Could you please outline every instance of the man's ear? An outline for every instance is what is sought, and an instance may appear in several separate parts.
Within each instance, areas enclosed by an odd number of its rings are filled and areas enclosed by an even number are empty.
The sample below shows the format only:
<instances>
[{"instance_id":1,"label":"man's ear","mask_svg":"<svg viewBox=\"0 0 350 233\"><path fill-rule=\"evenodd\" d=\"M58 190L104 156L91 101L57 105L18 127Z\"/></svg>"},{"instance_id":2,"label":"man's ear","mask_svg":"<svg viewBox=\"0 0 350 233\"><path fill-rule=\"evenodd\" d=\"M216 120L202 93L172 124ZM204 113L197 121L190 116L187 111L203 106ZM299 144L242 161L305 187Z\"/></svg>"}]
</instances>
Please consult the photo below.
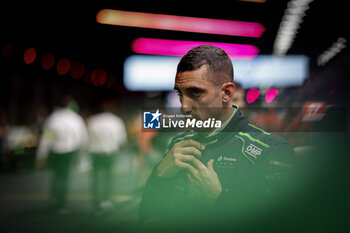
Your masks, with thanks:
<instances>
[{"instance_id":1,"label":"man's ear","mask_svg":"<svg viewBox=\"0 0 350 233\"><path fill-rule=\"evenodd\" d=\"M221 88L222 93L223 93L222 97L222 101L225 103L227 103L231 101L233 97L234 93L236 89L235 84L231 82L227 83L224 83Z\"/></svg>"}]
</instances>

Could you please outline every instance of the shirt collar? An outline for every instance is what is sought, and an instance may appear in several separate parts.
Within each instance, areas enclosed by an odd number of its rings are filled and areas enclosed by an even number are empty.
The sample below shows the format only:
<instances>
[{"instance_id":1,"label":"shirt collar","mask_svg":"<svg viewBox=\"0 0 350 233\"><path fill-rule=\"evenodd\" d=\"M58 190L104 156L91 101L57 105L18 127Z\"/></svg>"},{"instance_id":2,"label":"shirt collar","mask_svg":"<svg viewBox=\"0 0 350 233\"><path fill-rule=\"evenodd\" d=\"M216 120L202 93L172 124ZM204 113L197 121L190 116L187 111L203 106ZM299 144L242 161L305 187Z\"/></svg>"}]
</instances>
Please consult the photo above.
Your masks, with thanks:
<instances>
[{"instance_id":1,"label":"shirt collar","mask_svg":"<svg viewBox=\"0 0 350 233\"><path fill-rule=\"evenodd\" d=\"M233 107L234 109L234 110L231 116L224 122L220 128L217 128L212 132L208 135L209 137L214 135L223 130L228 124L234 116L236 113L238 109L238 108Z\"/></svg>"},{"instance_id":2,"label":"shirt collar","mask_svg":"<svg viewBox=\"0 0 350 233\"><path fill-rule=\"evenodd\" d=\"M232 106L235 110L231 117L226 121L224 123L221 127L215 130L215 131L208 135L203 136L205 135L196 134L195 138L202 142L210 142L220 138L226 137L232 134L227 134L241 131L243 128L247 126L249 122L248 121L243 115L241 110L237 105L233 104Z\"/></svg>"}]
</instances>

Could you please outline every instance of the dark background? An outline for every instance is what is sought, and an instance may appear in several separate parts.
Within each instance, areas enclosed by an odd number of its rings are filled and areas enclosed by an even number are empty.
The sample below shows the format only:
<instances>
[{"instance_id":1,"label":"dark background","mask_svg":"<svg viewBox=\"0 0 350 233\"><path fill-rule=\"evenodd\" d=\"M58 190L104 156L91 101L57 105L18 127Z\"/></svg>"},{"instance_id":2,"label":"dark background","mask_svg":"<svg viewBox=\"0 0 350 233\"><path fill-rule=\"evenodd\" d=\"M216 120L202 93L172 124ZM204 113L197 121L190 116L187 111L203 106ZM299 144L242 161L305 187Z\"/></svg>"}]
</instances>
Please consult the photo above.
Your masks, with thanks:
<instances>
[{"instance_id":1,"label":"dark background","mask_svg":"<svg viewBox=\"0 0 350 233\"><path fill-rule=\"evenodd\" d=\"M7 127L39 125L36 133L40 135L40 122L57 106L64 94L70 94L77 100L82 117L87 117L96 110L100 100L107 97L116 101L116 111L127 124L133 115L143 106L164 105L166 92L130 92L123 86L123 62L132 52L130 47L133 40L139 37L251 44L258 47L261 55L271 55L277 32L288 3L286 0L268 0L264 3L237 1L165 1L156 3L127 1L97 1L92 3L71 1L29 2L25 3L19 2L3 3L0 9L0 45L2 52L0 59L0 124ZM344 230L343 223L347 221L349 178L348 172L349 112L349 99L350 53L348 44L350 40L349 17L349 9L345 1L314 0L309 5L294 41L286 55L300 54L310 57L310 73L302 86L282 88L277 102L286 107L300 107L307 101L325 101L327 105L344 109L347 125L341 127L344 131L318 134L305 144L311 144L316 148L303 162L306 184L310 184L291 213L292 227L296 232L340 232ZM146 175L154 164L148 163L144 167L128 165L140 159L136 139L130 136L130 144L116 169L116 197L117 207L114 212L98 218L90 214L89 197L79 194L88 192L86 174L77 173L72 179L74 184L70 192L79 196L70 196L70 203L73 213L67 216L50 216L45 212L47 197L47 182L50 176L47 170L34 171L33 167L36 145L25 149L20 157L21 151L5 151L7 157L1 161L0 192L0 232L74 232L78 231L95 232L138 232L137 223L138 205L143 189L136 184L141 169L147 170ZM96 22L96 15L98 11L105 8L131 11L256 22L261 23L266 29L261 38L252 38L150 29L103 25ZM41 69L41 57L47 53L53 53L56 60L66 57L72 62L82 62L85 67L84 76L78 79L72 79L69 74L59 75L54 67L49 70ZM317 65L317 58L340 37L345 38L347 47L322 67ZM94 86L90 78L93 69L105 69L108 79L116 80L113 85ZM35 48L37 52L36 60L28 65L23 62L23 52L29 48ZM318 125L337 123L337 116L331 115ZM279 224L275 230L284 232L288 225ZM153 143L164 149L164 142L160 140ZM261 100L251 106L258 107L264 106ZM308 138L309 134L298 139ZM125 194L129 199L124 200Z\"/></svg>"},{"instance_id":2,"label":"dark background","mask_svg":"<svg viewBox=\"0 0 350 233\"><path fill-rule=\"evenodd\" d=\"M288 1L274 0L269 0L264 3L259 3L239 1L191 2L180 1L174 2L162 2L158 4L148 2L134 3L116 1L106 4L102 1L95 3L78 3L74 1L59 1L50 3L12 4L1 8L2 31L0 41L2 46L9 44L12 48L11 56L5 58L1 56L1 105L7 108L14 108L13 105L25 107L13 112L10 120L23 122L27 119L17 118L24 113L20 111L28 112L28 108L33 108L32 103L53 106L62 92L74 92L83 107L89 108L100 95L111 95L116 98L128 95L130 101L134 96L138 101L146 93L128 92L123 85L123 63L126 57L132 53L130 46L134 38L143 37L237 43L251 44L258 47L261 54L272 54L274 41ZM287 54L300 54L307 55L310 59L310 74L306 84L302 89L302 98L306 99L311 89L324 93L317 97L326 99L330 90L336 88L334 103L347 104L342 95L348 93L344 88L348 57L348 48L344 49L324 67L317 66L316 62L319 55L327 49L340 37L348 39L349 31L347 26L348 18L344 1L311 1L291 47ZM125 27L100 24L96 22L96 15L98 11L105 8L153 13L235 20L261 23L266 29L261 38L253 38L162 30ZM57 63L59 58L67 57L72 62L82 62L86 70L84 77L73 81L68 74L61 76L53 69L46 71L41 68L40 61L42 56L49 52L54 54ZM103 68L109 74L115 77L116 83L111 88L91 86L90 76L92 69ZM37 59L29 66L23 63L23 52L28 48L35 48L37 52ZM317 94L313 90L312 95Z\"/></svg>"}]
</instances>

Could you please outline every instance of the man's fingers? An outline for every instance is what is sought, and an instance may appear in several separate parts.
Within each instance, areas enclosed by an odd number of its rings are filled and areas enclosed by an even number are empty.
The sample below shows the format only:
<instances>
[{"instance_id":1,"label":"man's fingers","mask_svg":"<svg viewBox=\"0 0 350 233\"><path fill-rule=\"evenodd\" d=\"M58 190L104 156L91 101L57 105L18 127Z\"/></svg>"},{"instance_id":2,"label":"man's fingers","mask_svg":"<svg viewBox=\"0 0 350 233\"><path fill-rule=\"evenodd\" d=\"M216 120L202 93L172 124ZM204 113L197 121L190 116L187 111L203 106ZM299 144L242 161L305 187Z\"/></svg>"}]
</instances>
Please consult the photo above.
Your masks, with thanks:
<instances>
[{"instance_id":1,"label":"man's fingers","mask_svg":"<svg viewBox=\"0 0 350 233\"><path fill-rule=\"evenodd\" d=\"M198 174L197 173L196 169L190 164L182 161L180 160L176 160L175 162L176 166L181 167L179 168L185 169L189 172L194 175Z\"/></svg>"},{"instance_id":2,"label":"man's fingers","mask_svg":"<svg viewBox=\"0 0 350 233\"><path fill-rule=\"evenodd\" d=\"M201 158L202 154L202 152L195 147L181 147L183 148L179 148L178 151L183 154L188 155L193 155L199 158Z\"/></svg>"},{"instance_id":3,"label":"man's fingers","mask_svg":"<svg viewBox=\"0 0 350 233\"><path fill-rule=\"evenodd\" d=\"M198 142L194 140L190 139L189 140L185 140L178 143L183 147L191 147L191 146L195 147L200 150L204 150L205 148L205 146Z\"/></svg>"},{"instance_id":4,"label":"man's fingers","mask_svg":"<svg viewBox=\"0 0 350 233\"><path fill-rule=\"evenodd\" d=\"M207 166L210 171L215 172L214 168L213 167L214 161L212 158L210 161L209 159Z\"/></svg>"},{"instance_id":5,"label":"man's fingers","mask_svg":"<svg viewBox=\"0 0 350 233\"><path fill-rule=\"evenodd\" d=\"M193 164L195 168L200 169L206 169L206 166L199 160L195 157L191 155L182 155L180 159L185 162L189 162Z\"/></svg>"}]
</instances>

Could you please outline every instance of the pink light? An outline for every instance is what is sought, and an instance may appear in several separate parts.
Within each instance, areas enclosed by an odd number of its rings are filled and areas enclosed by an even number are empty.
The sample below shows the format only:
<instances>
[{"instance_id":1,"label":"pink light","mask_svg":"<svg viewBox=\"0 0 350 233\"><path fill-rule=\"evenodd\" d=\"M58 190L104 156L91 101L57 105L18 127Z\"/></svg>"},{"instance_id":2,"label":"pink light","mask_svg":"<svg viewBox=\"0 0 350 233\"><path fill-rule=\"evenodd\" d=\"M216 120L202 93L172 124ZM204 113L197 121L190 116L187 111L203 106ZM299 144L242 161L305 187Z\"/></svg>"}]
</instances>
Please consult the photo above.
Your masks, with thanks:
<instances>
[{"instance_id":1,"label":"pink light","mask_svg":"<svg viewBox=\"0 0 350 233\"><path fill-rule=\"evenodd\" d=\"M271 88L270 88L265 95L265 99L267 103L268 103L272 102L273 98L274 100L279 91L277 89Z\"/></svg>"},{"instance_id":2,"label":"pink light","mask_svg":"<svg viewBox=\"0 0 350 233\"><path fill-rule=\"evenodd\" d=\"M235 44L225 43L202 42L196 41L167 40L165 39L139 38L136 38L132 43L131 47L134 52L142 54L162 55L175 56L182 56L186 54L189 50L196 46L209 44L218 47L222 49L233 59L253 59L259 52L258 48L252 45Z\"/></svg>"},{"instance_id":3,"label":"pink light","mask_svg":"<svg viewBox=\"0 0 350 233\"><path fill-rule=\"evenodd\" d=\"M260 91L258 89L252 88L253 89L249 89L246 95L246 99L248 103L249 104L254 102L259 96L260 95Z\"/></svg>"},{"instance_id":4,"label":"pink light","mask_svg":"<svg viewBox=\"0 0 350 233\"><path fill-rule=\"evenodd\" d=\"M265 30L265 29L261 24L253 22L246 22L236 21L217 19L213 19L192 17L157 14L145 13L125 11L105 9L101 9L97 14L96 19L97 23L113 25L136 27L158 29L191 32L215 34L250 37L260 37Z\"/></svg>"}]
</instances>

